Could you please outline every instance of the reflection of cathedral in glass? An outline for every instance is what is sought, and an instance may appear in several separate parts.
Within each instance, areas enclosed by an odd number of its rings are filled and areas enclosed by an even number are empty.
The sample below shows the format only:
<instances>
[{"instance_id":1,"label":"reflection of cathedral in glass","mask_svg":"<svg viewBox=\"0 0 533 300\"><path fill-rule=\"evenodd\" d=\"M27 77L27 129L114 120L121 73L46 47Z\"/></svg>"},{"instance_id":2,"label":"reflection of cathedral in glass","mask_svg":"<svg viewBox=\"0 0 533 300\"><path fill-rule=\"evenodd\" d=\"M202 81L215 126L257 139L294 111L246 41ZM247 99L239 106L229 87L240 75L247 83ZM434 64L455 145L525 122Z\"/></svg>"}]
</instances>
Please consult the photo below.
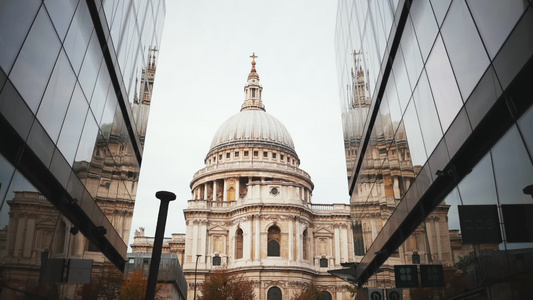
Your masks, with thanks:
<instances>
[{"instance_id":1,"label":"reflection of cathedral in glass","mask_svg":"<svg viewBox=\"0 0 533 300\"><path fill-rule=\"evenodd\" d=\"M30 297L73 299L77 297L116 299L125 265L127 248L156 64L155 50L158 46L165 13L164 1L153 1L140 7L136 4L121 5L109 2L104 5L83 1L64 4L7 1L0 6L4 14L16 16L9 25L21 29L7 37L5 31L0 31L0 39L13 41L0 60L0 283L0 299L26 299ZM139 9L150 13L136 15ZM0 18L0 25L5 28L4 19Z\"/></svg>"},{"instance_id":2,"label":"reflection of cathedral in glass","mask_svg":"<svg viewBox=\"0 0 533 300\"><path fill-rule=\"evenodd\" d=\"M376 235L383 227L409 188L422 167L418 165L413 166L406 134L403 123L391 120L390 114L381 111L375 116L374 129L370 135L366 152L353 190L351 201L354 242L355 255L361 257L365 255L369 245L373 243ZM379 284L375 287L384 287L391 286L393 277L392 265L402 264L410 261L413 254L418 254L421 258L421 263L437 262L451 264L451 254L449 233L440 229L448 227L446 219L447 207L446 204L434 212L428 222L420 226L404 245L391 255L387 263L381 267L383 271L380 275ZM353 174L356 161L364 132L365 122L371 106L365 72L361 63L361 52L353 51L352 83L347 87L350 106L343 113L348 174Z\"/></svg>"},{"instance_id":3,"label":"reflection of cathedral in glass","mask_svg":"<svg viewBox=\"0 0 533 300\"><path fill-rule=\"evenodd\" d=\"M392 266L413 265L420 276L420 283L403 289L404 299L521 299L530 297L529 279L533 274L533 228L528 220L533 208L531 201L533 170L531 157L533 118L531 95L532 57L530 22L533 18L532 4L521 1L339 1L335 42L337 54L343 125L344 132L356 260L357 265L347 278L365 288L391 288L404 284ZM438 283L428 283L425 264L443 269Z\"/></svg>"}]
</instances>

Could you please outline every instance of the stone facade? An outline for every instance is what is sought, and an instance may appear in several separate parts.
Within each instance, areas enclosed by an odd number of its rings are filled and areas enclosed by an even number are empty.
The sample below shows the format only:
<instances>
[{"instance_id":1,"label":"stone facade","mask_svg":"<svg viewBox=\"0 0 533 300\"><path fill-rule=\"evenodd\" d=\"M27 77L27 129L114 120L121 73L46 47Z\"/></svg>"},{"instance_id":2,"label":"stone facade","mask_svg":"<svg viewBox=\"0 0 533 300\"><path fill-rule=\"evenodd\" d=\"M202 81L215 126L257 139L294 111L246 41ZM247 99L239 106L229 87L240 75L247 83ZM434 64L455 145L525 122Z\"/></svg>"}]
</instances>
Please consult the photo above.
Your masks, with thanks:
<instances>
[{"instance_id":1,"label":"stone facade","mask_svg":"<svg viewBox=\"0 0 533 300\"><path fill-rule=\"evenodd\" d=\"M204 162L206 166L194 174L191 184L192 198L184 211L187 225L184 243L173 249L175 237L165 240L163 251L184 253L180 259L189 288L187 297L193 300L195 276L198 284L202 283L211 271L219 267L224 267L255 282L256 299L290 299L307 284L313 284L333 299L350 299L345 282L330 275L326 271L341 268L341 263L354 261L354 254L349 204L315 204L311 202L314 185L309 174L299 168L300 160L294 148L291 136L281 122L267 113L262 101L262 90L253 57L252 67L245 89L245 99L240 112L230 118L218 129ZM139 231L132 246L133 251L149 251L150 240L144 237L144 233ZM279 289L281 295L273 293Z\"/></svg>"}]
</instances>

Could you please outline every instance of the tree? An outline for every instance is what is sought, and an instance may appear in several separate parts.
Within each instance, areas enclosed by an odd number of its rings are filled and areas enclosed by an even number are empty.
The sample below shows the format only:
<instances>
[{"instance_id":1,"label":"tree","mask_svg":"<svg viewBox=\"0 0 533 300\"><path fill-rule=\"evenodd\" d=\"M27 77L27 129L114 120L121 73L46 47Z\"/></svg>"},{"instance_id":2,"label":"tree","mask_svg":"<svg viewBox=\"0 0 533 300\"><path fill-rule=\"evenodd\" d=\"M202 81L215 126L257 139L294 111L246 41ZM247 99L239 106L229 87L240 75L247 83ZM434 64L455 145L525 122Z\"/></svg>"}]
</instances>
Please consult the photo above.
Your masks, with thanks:
<instances>
[{"instance_id":1,"label":"tree","mask_svg":"<svg viewBox=\"0 0 533 300\"><path fill-rule=\"evenodd\" d=\"M120 296L120 300L144 300L145 298L147 286L147 280L140 269L137 269L126 278L122 284ZM159 284L156 288L156 295L155 299L160 299L157 295L158 291L163 287Z\"/></svg>"},{"instance_id":2,"label":"tree","mask_svg":"<svg viewBox=\"0 0 533 300\"><path fill-rule=\"evenodd\" d=\"M298 294L294 295L291 300L324 300L326 299L322 292L313 284L312 283L307 285L306 285L304 289Z\"/></svg>"},{"instance_id":3,"label":"tree","mask_svg":"<svg viewBox=\"0 0 533 300\"><path fill-rule=\"evenodd\" d=\"M253 281L247 279L242 275L231 273L224 267L222 267L209 274L203 284L200 285L199 291L201 295L198 299L203 300L255 300L254 284Z\"/></svg>"}]
</instances>

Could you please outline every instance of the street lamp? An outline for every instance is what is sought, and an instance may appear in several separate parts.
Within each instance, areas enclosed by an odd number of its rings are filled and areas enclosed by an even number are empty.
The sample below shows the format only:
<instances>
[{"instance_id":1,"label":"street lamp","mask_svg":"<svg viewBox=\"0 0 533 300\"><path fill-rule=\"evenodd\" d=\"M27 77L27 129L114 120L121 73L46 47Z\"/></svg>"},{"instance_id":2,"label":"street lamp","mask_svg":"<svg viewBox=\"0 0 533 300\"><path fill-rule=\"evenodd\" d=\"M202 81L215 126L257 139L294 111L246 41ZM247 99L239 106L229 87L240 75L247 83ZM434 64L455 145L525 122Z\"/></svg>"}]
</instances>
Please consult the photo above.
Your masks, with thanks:
<instances>
[{"instance_id":1,"label":"street lamp","mask_svg":"<svg viewBox=\"0 0 533 300\"><path fill-rule=\"evenodd\" d=\"M198 261L199 257L203 256L199 254L197 254L196 257L195 273L194 276L195 274L194 281L194 291L193 300L196 300L196 288L197 270Z\"/></svg>"},{"instance_id":2,"label":"street lamp","mask_svg":"<svg viewBox=\"0 0 533 300\"><path fill-rule=\"evenodd\" d=\"M156 198L160 199L161 201L158 217L154 242L153 245L151 260L149 272L145 297L145 300L153 300L155 297L156 287L158 274L161 256L163 239L167 217L168 212L169 202L175 200L176 196L174 193L166 191L157 191L156 194Z\"/></svg>"}]
</instances>

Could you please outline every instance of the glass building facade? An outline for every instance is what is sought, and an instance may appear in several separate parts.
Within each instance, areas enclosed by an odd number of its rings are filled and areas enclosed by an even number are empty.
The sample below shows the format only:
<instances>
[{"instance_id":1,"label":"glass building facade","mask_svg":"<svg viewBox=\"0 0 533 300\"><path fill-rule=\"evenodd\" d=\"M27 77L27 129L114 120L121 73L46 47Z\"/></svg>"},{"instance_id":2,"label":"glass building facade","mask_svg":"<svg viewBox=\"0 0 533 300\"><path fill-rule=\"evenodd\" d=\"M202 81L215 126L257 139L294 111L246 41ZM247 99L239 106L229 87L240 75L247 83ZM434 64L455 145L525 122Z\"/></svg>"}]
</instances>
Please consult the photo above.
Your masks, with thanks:
<instances>
[{"instance_id":1,"label":"glass building facade","mask_svg":"<svg viewBox=\"0 0 533 300\"><path fill-rule=\"evenodd\" d=\"M117 287L111 285L114 279L121 278L124 270L129 236L157 58L165 15L165 0L143 1L71 0L67 1L49 0L0 0L0 299L25 299L31 295L49 298L73 299L73 295L116 299ZM84 285L67 274L74 258L92 261L91 281ZM51 280L46 272L47 263L62 261L58 278Z\"/></svg>"},{"instance_id":2,"label":"glass building facade","mask_svg":"<svg viewBox=\"0 0 533 300\"><path fill-rule=\"evenodd\" d=\"M410 299L529 299L532 289L528 282L533 275L533 227L530 220L533 213L533 84L533 2L526 0L384 0L339 0L338 5L335 44L355 247L357 262L349 280L364 287L375 288L392 288L397 285L393 265L443 265L444 286L428 288L422 284L402 291Z\"/></svg>"}]
</instances>

